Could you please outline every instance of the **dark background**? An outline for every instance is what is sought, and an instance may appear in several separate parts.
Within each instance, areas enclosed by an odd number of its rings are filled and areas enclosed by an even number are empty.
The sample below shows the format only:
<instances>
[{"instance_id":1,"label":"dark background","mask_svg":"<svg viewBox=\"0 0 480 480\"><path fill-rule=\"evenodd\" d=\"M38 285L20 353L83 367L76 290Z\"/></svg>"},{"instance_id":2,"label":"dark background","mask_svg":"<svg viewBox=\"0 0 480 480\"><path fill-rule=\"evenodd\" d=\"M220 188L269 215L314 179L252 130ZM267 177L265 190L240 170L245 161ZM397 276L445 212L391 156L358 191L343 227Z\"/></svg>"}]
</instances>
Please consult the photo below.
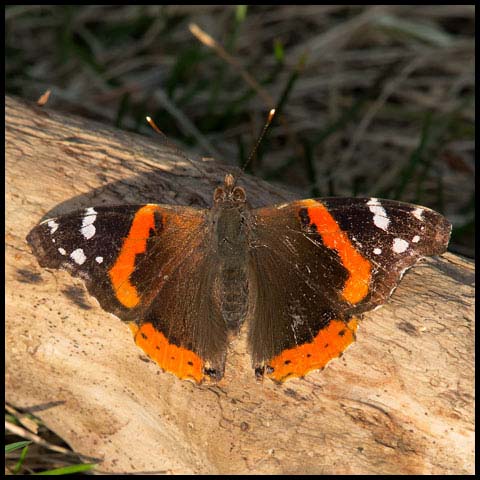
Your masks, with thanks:
<instances>
[{"instance_id":1,"label":"dark background","mask_svg":"<svg viewBox=\"0 0 480 480\"><path fill-rule=\"evenodd\" d=\"M272 107L277 106L279 113L248 170L255 175L287 186L301 197L320 196L373 196L402 200L425 205L444 213L455 225L450 250L473 258L474 252L474 5L400 6L289 5L271 6L64 6L15 5L6 8L6 92L36 101L47 88L53 90L47 107L67 111L147 135L156 135L143 119L149 114L169 138L193 156L211 156L224 163L243 165ZM211 48L192 34L188 27L193 23L217 41L220 48Z\"/></svg>"}]
</instances>

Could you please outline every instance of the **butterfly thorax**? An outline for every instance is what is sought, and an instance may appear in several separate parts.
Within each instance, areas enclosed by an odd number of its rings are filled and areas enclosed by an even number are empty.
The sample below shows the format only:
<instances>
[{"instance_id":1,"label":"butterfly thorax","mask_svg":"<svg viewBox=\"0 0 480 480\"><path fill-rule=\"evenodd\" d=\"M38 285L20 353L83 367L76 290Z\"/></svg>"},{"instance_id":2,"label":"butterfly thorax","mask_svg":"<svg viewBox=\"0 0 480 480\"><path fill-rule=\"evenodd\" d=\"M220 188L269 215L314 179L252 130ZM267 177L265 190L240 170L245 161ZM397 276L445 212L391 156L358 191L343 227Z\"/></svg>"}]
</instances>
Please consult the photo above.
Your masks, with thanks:
<instances>
[{"instance_id":1,"label":"butterfly thorax","mask_svg":"<svg viewBox=\"0 0 480 480\"><path fill-rule=\"evenodd\" d=\"M247 261L248 249L247 234L246 230L248 211L245 192L243 188L235 186L233 175L226 175L224 186L217 188L214 194L214 206L211 211L212 221L215 226L214 231L214 246L219 264L215 288L216 298L228 330L237 331L245 319L247 307L248 289Z\"/></svg>"}]
</instances>

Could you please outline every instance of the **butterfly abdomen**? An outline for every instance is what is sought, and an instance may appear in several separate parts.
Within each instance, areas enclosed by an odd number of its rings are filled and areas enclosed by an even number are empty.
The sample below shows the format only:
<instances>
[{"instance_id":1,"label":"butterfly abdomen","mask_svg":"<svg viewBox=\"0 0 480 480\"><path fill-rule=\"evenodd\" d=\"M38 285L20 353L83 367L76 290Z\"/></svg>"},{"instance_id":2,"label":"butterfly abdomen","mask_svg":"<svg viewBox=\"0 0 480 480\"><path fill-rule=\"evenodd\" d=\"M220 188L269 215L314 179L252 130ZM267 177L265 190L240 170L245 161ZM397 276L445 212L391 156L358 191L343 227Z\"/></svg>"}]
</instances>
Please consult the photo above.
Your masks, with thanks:
<instances>
[{"instance_id":1,"label":"butterfly abdomen","mask_svg":"<svg viewBox=\"0 0 480 480\"><path fill-rule=\"evenodd\" d=\"M247 308L248 291L247 274L245 267L229 264L225 264L221 270L220 274L221 282L221 290L220 294L221 302L221 309L222 315L227 325L228 330L237 331L245 319Z\"/></svg>"}]
</instances>

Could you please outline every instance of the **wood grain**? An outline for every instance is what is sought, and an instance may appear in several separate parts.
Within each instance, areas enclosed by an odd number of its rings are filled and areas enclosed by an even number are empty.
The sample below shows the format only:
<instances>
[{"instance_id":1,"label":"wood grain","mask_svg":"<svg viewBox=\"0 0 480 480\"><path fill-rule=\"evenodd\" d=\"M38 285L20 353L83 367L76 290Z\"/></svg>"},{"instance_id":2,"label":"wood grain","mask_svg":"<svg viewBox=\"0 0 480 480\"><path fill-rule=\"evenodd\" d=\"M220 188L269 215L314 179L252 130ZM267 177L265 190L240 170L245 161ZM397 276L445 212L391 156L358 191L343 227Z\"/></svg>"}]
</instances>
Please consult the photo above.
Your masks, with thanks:
<instances>
[{"instance_id":1,"label":"wood grain","mask_svg":"<svg viewBox=\"0 0 480 480\"><path fill-rule=\"evenodd\" d=\"M279 386L268 380L256 383L246 350L244 334L231 344L224 379L217 385L195 385L161 372L134 344L128 326L100 309L95 300L88 296L81 281L61 271L41 270L24 239L28 232L45 214L64 213L75 208L104 204L150 202L209 205L213 189L230 168L208 161L188 161L160 141L118 131L83 119L67 116L12 98L6 98L6 305L6 398L11 404L36 414L78 453L98 459L98 472L364 474L433 474L474 473L474 364L473 263L449 253L421 262L409 271L387 305L363 317L355 344L324 370ZM241 177L254 206L290 199L291 195L248 176Z\"/></svg>"}]
</instances>

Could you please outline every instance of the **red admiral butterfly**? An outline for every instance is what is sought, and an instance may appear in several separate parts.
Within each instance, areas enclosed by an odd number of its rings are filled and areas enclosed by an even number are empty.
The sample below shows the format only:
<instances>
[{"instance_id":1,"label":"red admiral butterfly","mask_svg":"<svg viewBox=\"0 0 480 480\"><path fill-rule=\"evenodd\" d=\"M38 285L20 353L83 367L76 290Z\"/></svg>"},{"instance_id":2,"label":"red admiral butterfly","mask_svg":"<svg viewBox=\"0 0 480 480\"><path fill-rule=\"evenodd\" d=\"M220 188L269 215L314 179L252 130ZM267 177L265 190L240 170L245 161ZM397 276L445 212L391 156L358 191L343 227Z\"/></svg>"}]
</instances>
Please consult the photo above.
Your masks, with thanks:
<instances>
[{"instance_id":1,"label":"red admiral butterfly","mask_svg":"<svg viewBox=\"0 0 480 480\"><path fill-rule=\"evenodd\" d=\"M223 375L229 336L237 333L247 318L249 344L255 373L282 382L288 378L302 376L311 370L323 368L332 358L337 357L354 341L359 315L385 303L399 282L404 272L421 257L444 253L448 244L451 226L443 216L427 208L400 202L373 198L328 198L303 200L257 209L249 209L245 190L237 185L233 175L226 175L224 185L215 189L212 209L153 204L93 207L43 221L30 232L27 239L42 267L66 269L85 280L88 289L104 309L130 324L136 342L161 368L183 378L200 382L206 377L219 381Z\"/></svg>"}]
</instances>

